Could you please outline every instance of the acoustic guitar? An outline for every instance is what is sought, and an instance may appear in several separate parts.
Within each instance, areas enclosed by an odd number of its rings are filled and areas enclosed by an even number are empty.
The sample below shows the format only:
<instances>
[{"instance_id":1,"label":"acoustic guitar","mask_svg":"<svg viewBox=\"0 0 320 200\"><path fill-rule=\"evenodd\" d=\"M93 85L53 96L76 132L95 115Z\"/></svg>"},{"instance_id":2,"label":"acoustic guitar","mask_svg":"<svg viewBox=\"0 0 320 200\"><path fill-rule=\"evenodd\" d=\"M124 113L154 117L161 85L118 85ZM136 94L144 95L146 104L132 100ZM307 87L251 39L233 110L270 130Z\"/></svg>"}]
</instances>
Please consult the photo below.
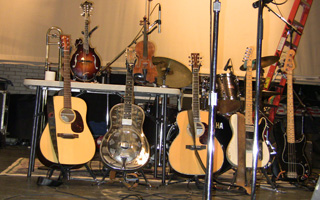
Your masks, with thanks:
<instances>
[{"instance_id":1,"label":"acoustic guitar","mask_svg":"<svg viewBox=\"0 0 320 200\"><path fill-rule=\"evenodd\" d=\"M94 49L90 47L89 41L89 37L90 35L88 30L89 20L90 13L93 8L91 3L86 1L80 5L83 11L82 16L84 16L85 20L84 42L82 39L77 39L75 45L77 49L75 53L74 53L70 62L71 67L73 76L78 80L83 81L89 81L93 80L96 76L96 74L99 70L101 64L99 56L96 53Z\"/></svg>"},{"instance_id":2,"label":"acoustic guitar","mask_svg":"<svg viewBox=\"0 0 320 200\"><path fill-rule=\"evenodd\" d=\"M133 68L136 61L135 51L131 48L127 48L126 55L126 65L127 69L126 76L126 87L125 91L124 102L113 106L110 112L110 128L103 138L100 145L100 155L103 162L110 168L115 169L113 170L129 171L137 170L144 166L148 161L150 156L150 149L148 141L142 129L145 117L144 112L142 108L134 104L134 93Z\"/></svg>"},{"instance_id":3,"label":"acoustic guitar","mask_svg":"<svg viewBox=\"0 0 320 200\"><path fill-rule=\"evenodd\" d=\"M278 177L283 180L294 181L301 181L306 180L311 173L311 169L307 159L305 155L306 139L304 133L301 134L300 138L296 139L294 120L294 109L293 86L293 81L292 79L293 75L293 71L295 67L294 60L293 60L295 52L292 48L288 53L284 64L283 71L286 72L287 82L287 124L286 131L278 131L275 137L277 145L278 155L279 159L278 159L281 169ZM281 124L277 123L275 126L277 130L282 130Z\"/></svg>"},{"instance_id":4,"label":"acoustic guitar","mask_svg":"<svg viewBox=\"0 0 320 200\"><path fill-rule=\"evenodd\" d=\"M192 75L193 73L192 84L192 114L193 118L191 119L187 110L180 112L177 116L177 124L179 128L179 132L177 136L173 141L169 149L169 162L172 168L176 171L182 174L189 175L205 175L206 171L205 169L207 161L207 152L208 130L209 112L207 111L200 110L199 97L199 71L200 67L199 62L199 53L192 53L191 55ZM214 144L215 148L214 155L213 171L216 172L221 168L224 161L224 153L222 148L220 144L216 138Z\"/></svg>"},{"instance_id":5,"label":"acoustic guitar","mask_svg":"<svg viewBox=\"0 0 320 200\"><path fill-rule=\"evenodd\" d=\"M70 68L69 62L70 58L69 54L70 48L70 36L65 35L61 35L61 43L63 50L64 69L63 73L64 77L64 96L53 96L53 102L55 126L56 131L54 132L50 131L49 123L47 124L40 138L40 150L45 159L52 163L67 165L76 165L85 164L93 158L96 150L95 142L86 122L87 107L85 101L76 97L71 97Z\"/></svg>"}]
</instances>

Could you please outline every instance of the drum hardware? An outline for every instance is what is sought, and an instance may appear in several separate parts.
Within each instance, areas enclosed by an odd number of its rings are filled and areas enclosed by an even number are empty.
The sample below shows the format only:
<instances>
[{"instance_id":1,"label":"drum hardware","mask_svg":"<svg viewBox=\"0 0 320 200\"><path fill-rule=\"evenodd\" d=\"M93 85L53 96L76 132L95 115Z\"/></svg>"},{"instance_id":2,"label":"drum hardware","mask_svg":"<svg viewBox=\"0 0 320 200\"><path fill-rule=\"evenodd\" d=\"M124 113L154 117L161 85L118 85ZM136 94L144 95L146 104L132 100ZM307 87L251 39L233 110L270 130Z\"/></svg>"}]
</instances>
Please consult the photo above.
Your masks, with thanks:
<instances>
[{"instance_id":1,"label":"drum hardware","mask_svg":"<svg viewBox=\"0 0 320 200\"><path fill-rule=\"evenodd\" d=\"M58 66L58 80L61 81L62 79L62 77L60 72L62 68L61 56L62 54L60 46L60 35L62 34L62 30L60 28L53 26L47 30L46 37L46 50L45 65L45 69L46 71L50 71L50 65L55 64L59 65ZM52 45L57 45L58 47L58 63L52 63L49 61L50 47Z\"/></svg>"},{"instance_id":2,"label":"drum hardware","mask_svg":"<svg viewBox=\"0 0 320 200\"><path fill-rule=\"evenodd\" d=\"M163 57L153 57L152 61L154 65L156 65L158 73L157 82L158 85L164 85L164 81L167 87L176 88L180 88L185 87L191 84L192 77L192 73L191 72L186 66L179 62L175 60L169 58Z\"/></svg>"},{"instance_id":3,"label":"drum hardware","mask_svg":"<svg viewBox=\"0 0 320 200\"><path fill-rule=\"evenodd\" d=\"M263 68L269 66L273 64L279 60L279 57L277 56L265 56L267 57L262 57L261 60L261 67ZM255 60L257 59L253 60L252 65L252 70L256 70L256 66L257 60ZM246 71L246 70L243 64L241 67L240 65L240 70L242 71Z\"/></svg>"},{"instance_id":4,"label":"drum hardware","mask_svg":"<svg viewBox=\"0 0 320 200\"><path fill-rule=\"evenodd\" d=\"M229 58L224 68L224 71L227 71L229 68L230 73L233 73L233 66L231 58ZM231 65L228 64L231 62Z\"/></svg>"},{"instance_id":5,"label":"drum hardware","mask_svg":"<svg viewBox=\"0 0 320 200\"><path fill-rule=\"evenodd\" d=\"M232 73L226 73L222 74L218 74L216 80L218 96L218 101L217 110L221 113L219 114L233 113L240 109L240 104L239 82L238 78Z\"/></svg>"}]
</instances>

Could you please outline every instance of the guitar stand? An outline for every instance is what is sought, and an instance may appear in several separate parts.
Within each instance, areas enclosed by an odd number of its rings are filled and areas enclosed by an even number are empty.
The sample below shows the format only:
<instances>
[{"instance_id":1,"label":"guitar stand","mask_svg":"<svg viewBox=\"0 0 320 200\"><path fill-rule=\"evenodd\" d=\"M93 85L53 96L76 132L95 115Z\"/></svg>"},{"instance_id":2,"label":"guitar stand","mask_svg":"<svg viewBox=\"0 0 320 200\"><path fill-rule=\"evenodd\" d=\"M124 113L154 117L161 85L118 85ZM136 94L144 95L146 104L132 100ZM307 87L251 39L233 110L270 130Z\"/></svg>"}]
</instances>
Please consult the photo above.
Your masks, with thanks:
<instances>
[{"instance_id":1,"label":"guitar stand","mask_svg":"<svg viewBox=\"0 0 320 200\"><path fill-rule=\"evenodd\" d=\"M195 182L195 184L197 188L198 189L202 189L204 188L203 184L205 184L200 181L198 176L196 175L195 175L191 178L178 180L174 182L172 182L173 178L176 174L172 173L174 174L170 175L170 177L168 181L167 185L180 183L184 182L188 182L188 184L189 186L189 183L194 182ZM216 188L215 186L214 189Z\"/></svg>"},{"instance_id":2,"label":"guitar stand","mask_svg":"<svg viewBox=\"0 0 320 200\"><path fill-rule=\"evenodd\" d=\"M116 174L117 172L111 169L107 168L105 169L107 169L101 180L101 181L98 182L98 185L100 185L103 183L108 183L119 182L121 183L128 189L134 188L138 186L139 184L149 186L147 187L152 188L152 186L145 175L142 169L132 172L129 173L125 171L122 171L122 179L120 179L116 180ZM139 177L138 173L140 173L144 179L146 184L139 183ZM104 181L109 174L109 181Z\"/></svg>"},{"instance_id":3,"label":"guitar stand","mask_svg":"<svg viewBox=\"0 0 320 200\"><path fill-rule=\"evenodd\" d=\"M70 180L71 169L75 166L69 166L67 167L59 164L58 169L54 168L50 168L48 169L48 173L46 178L42 177L39 177L37 183L39 185L54 186L58 186L62 184L63 182L63 180ZM54 170L60 170L60 172L59 176L57 180L52 180L51 178L54 172ZM92 171L88 166L89 165L85 164L83 165L87 168L86 169L93 179L96 180L96 177Z\"/></svg>"},{"instance_id":4,"label":"guitar stand","mask_svg":"<svg viewBox=\"0 0 320 200\"><path fill-rule=\"evenodd\" d=\"M276 190L276 186L275 184L270 178L267 174L266 170L263 168L258 168L263 174L265 177L267 181L267 183L271 185L272 189L273 190L278 192L277 188ZM233 178L231 182L231 185L234 186L235 186L236 177L237 175L237 169L233 168L234 172L233 174ZM228 188L229 190L231 186L229 186Z\"/></svg>"}]
</instances>

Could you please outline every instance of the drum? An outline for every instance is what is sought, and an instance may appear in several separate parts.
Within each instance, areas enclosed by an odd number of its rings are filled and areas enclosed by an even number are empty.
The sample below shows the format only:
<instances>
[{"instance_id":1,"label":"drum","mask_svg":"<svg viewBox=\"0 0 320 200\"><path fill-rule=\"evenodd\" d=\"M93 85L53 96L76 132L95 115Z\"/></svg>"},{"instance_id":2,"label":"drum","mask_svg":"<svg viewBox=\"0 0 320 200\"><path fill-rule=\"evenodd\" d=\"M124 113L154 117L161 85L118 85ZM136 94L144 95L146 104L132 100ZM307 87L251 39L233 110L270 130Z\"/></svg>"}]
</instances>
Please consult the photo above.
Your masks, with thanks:
<instances>
[{"instance_id":1,"label":"drum","mask_svg":"<svg viewBox=\"0 0 320 200\"><path fill-rule=\"evenodd\" d=\"M227 74L218 74L216 80L218 96L218 100L217 111L222 114L230 114L234 113L239 110L240 106L240 97L239 86L239 82L237 78L234 74L230 73L225 73Z\"/></svg>"}]
</instances>

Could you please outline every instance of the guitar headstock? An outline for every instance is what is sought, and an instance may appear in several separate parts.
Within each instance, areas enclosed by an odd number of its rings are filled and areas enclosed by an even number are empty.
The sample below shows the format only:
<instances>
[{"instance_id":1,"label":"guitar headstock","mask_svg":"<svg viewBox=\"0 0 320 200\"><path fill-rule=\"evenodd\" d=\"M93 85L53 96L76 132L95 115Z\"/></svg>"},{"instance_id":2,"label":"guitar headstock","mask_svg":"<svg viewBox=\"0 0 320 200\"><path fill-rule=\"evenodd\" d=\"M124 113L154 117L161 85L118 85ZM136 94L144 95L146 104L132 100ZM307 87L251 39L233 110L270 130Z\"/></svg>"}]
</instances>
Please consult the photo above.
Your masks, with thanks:
<instances>
[{"instance_id":1,"label":"guitar headstock","mask_svg":"<svg viewBox=\"0 0 320 200\"><path fill-rule=\"evenodd\" d=\"M252 67L252 60L254 47L250 46L251 47L247 47L243 58L243 62L245 62L245 64L246 68L251 67Z\"/></svg>"},{"instance_id":2,"label":"guitar headstock","mask_svg":"<svg viewBox=\"0 0 320 200\"><path fill-rule=\"evenodd\" d=\"M61 35L60 38L61 44L60 44L64 51L70 51L70 35Z\"/></svg>"},{"instance_id":3,"label":"guitar headstock","mask_svg":"<svg viewBox=\"0 0 320 200\"><path fill-rule=\"evenodd\" d=\"M286 58L282 71L287 72L287 73L291 71L293 71L294 67L295 69L294 58L295 54L295 50L291 49L290 49L287 54Z\"/></svg>"},{"instance_id":4,"label":"guitar headstock","mask_svg":"<svg viewBox=\"0 0 320 200\"><path fill-rule=\"evenodd\" d=\"M190 59L189 63L190 62L193 69L200 69L201 65L201 59L203 58L201 58L199 53L191 53Z\"/></svg>"},{"instance_id":5,"label":"guitar headstock","mask_svg":"<svg viewBox=\"0 0 320 200\"><path fill-rule=\"evenodd\" d=\"M93 9L92 4L91 2L86 1L79 6L81 7L83 11L81 15L81 16L88 17L90 16L90 13L92 10Z\"/></svg>"},{"instance_id":6,"label":"guitar headstock","mask_svg":"<svg viewBox=\"0 0 320 200\"><path fill-rule=\"evenodd\" d=\"M134 66L137 58L136 56L136 52L134 48L130 47L129 46L126 50L126 55L125 53L126 57L126 61L127 65L132 66Z\"/></svg>"}]
</instances>

